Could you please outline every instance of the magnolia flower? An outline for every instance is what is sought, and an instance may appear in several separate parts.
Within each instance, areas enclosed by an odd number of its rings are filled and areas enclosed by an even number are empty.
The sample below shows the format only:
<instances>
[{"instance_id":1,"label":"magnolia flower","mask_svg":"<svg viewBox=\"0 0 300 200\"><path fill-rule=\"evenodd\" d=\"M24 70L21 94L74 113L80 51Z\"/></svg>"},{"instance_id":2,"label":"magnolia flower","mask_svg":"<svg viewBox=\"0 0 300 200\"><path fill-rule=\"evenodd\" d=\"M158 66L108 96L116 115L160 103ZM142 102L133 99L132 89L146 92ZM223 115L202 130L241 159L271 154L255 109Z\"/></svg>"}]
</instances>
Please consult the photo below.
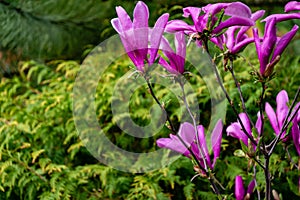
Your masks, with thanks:
<instances>
[{"instance_id":1,"label":"magnolia flower","mask_svg":"<svg viewBox=\"0 0 300 200\"><path fill-rule=\"evenodd\" d=\"M169 22L166 28L166 32L172 32L183 31L187 34L193 37L201 40L204 39L203 36L209 38L213 42L218 45L219 43L218 38L213 38L211 37L221 33L224 29L229 27L238 25L243 26L250 26L254 25L254 21L250 19L251 15L251 11L248 6L242 3L238 2L231 3L223 3L209 4L206 6L201 8L193 7L187 7L183 9L183 16L187 18L191 17L193 21L193 25L189 25L185 22L181 20L173 20ZM220 13L224 9L224 15L230 16L230 18L226 20L219 23L216 14ZM205 35L207 34L211 34L211 36Z\"/></svg>"},{"instance_id":2,"label":"magnolia flower","mask_svg":"<svg viewBox=\"0 0 300 200\"><path fill-rule=\"evenodd\" d=\"M182 74L184 71L185 60L186 52L186 47L185 36L183 32L178 32L176 33L175 34L175 43L176 53L173 51L169 43L166 38L163 37L162 39L160 48L165 56L168 58L169 62L168 62L162 57L160 57L159 64L160 64L166 68L170 73L178 74L178 73Z\"/></svg>"},{"instance_id":3,"label":"magnolia flower","mask_svg":"<svg viewBox=\"0 0 300 200\"><path fill-rule=\"evenodd\" d=\"M260 74L264 77L268 77L273 71L273 69L275 65L279 60L281 55L289 43L296 33L298 29L298 27L296 24L292 29L292 30L280 38L277 38L276 33L276 18L272 18L266 22L266 24L263 38L262 41L258 34L258 29L253 29L254 39L258 56L258 57L260 64Z\"/></svg>"},{"instance_id":4,"label":"magnolia flower","mask_svg":"<svg viewBox=\"0 0 300 200\"><path fill-rule=\"evenodd\" d=\"M254 41L254 38L252 37L248 37L247 33L246 35L247 30L249 30L249 26L231 26L233 27L229 27L223 36L223 40L225 40L225 42L224 42L230 54L236 54L239 52L246 46L250 43ZM256 21L264 15L265 11L263 10L259 10L251 15L251 19L254 23ZM217 45L220 47L221 46L222 48L220 49L223 49L223 44L222 44Z\"/></svg>"},{"instance_id":5,"label":"magnolia flower","mask_svg":"<svg viewBox=\"0 0 300 200\"><path fill-rule=\"evenodd\" d=\"M287 117L289 110L288 104L289 100L287 92L283 90L278 93L278 94L276 98L277 107L276 108L276 114L270 104L267 102L265 106L265 110L268 117L271 125L276 135L278 136L282 130L282 129L284 125L285 118ZM291 133L294 139L296 148L297 150L299 149L300 151L299 142L299 136L300 132L299 130L298 123L300 122L299 111L298 113L292 121L293 123L291 131ZM281 136L281 140L285 137L286 133L286 131L284 131ZM300 104L298 104L294 109L294 113L296 109L300 106Z\"/></svg>"},{"instance_id":6,"label":"magnolia flower","mask_svg":"<svg viewBox=\"0 0 300 200\"><path fill-rule=\"evenodd\" d=\"M274 18L275 18L277 24L277 22L279 22L288 20L293 19L300 19L300 13L286 13L284 14L273 14L264 19L263 21L267 21L266 22ZM300 2L294 1L290 1L292 2L288 2L285 6L284 11L287 12L300 10Z\"/></svg>"},{"instance_id":7,"label":"magnolia flower","mask_svg":"<svg viewBox=\"0 0 300 200\"><path fill-rule=\"evenodd\" d=\"M247 146L249 145L248 142L248 136L243 132L241 124L239 122L235 122L228 126L226 130L228 136L230 136L236 138L240 140ZM239 117L241 120L248 134L254 136L252 131L251 126L250 120L246 114L245 113L241 113L240 112ZM261 116L259 112L257 115L257 120L255 126L256 129L258 134L258 138L256 138L257 142L259 139L260 134L261 136L261 131L262 125ZM252 144L253 147L256 148L255 144Z\"/></svg>"},{"instance_id":8,"label":"magnolia flower","mask_svg":"<svg viewBox=\"0 0 300 200\"><path fill-rule=\"evenodd\" d=\"M189 158L193 158L190 152L191 150L193 153L200 162L201 166L205 169L204 161L210 169L213 169L217 159L219 157L221 148L222 132L223 125L221 120L219 120L216 125L212 132L211 139L212 150L214 155L213 163L211 163L209 152L207 146L205 137L204 128L202 125L197 126L197 130L199 141L196 141L196 133L193 125L187 122L183 123L180 127L178 134L178 136L176 135L170 134L170 138L161 138L157 140L157 145L161 148L166 148L180 153ZM178 137L179 136L183 140L181 141ZM189 147L190 151L186 148ZM201 148L199 150L198 146ZM181 143L184 142L185 144Z\"/></svg>"},{"instance_id":9,"label":"magnolia flower","mask_svg":"<svg viewBox=\"0 0 300 200\"><path fill-rule=\"evenodd\" d=\"M249 197L246 199L250 199L250 195L253 193L255 186L255 180L252 180L249 184L247 188L246 194L245 191L244 184L241 176L236 176L235 181L235 194L236 200L243 200L247 198L245 197Z\"/></svg>"},{"instance_id":10,"label":"magnolia flower","mask_svg":"<svg viewBox=\"0 0 300 200\"><path fill-rule=\"evenodd\" d=\"M154 62L157 57L157 54L164 29L167 23L170 14L163 14L156 22L152 30L148 28L148 24L149 12L147 5L140 0L136 5L134 10L133 17L133 23L129 16L124 9L120 6L116 7L116 10L118 17L111 20L111 23L113 27L119 34L126 52L132 61L139 71L143 71L145 63L146 62L151 66ZM150 42L150 47L148 46Z\"/></svg>"}]
</instances>

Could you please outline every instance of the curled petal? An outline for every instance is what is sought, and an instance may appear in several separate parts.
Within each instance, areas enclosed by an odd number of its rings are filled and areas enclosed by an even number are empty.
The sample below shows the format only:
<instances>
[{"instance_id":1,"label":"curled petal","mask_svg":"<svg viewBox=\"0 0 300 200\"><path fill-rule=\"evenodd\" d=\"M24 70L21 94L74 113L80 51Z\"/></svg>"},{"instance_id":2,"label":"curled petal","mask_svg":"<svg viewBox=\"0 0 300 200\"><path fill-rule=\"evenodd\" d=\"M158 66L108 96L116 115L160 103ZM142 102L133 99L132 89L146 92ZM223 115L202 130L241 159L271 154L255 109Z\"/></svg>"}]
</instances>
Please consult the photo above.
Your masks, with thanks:
<instances>
[{"instance_id":1,"label":"curled petal","mask_svg":"<svg viewBox=\"0 0 300 200\"><path fill-rule=\"evenodd\" d=\"M161 138L156 141L158 147L162 148L166 148L179 153L185 156L189 157L189 151L187 149L181 142L177 137L177 136L170 134L170 138Z\"/></svg>"},{"instance_id":2,"label":"curled petal","mask_svg":"<svg viewBox=\"0 0 300 200\"><path fill-rule=\"evenodd\" d=\"M270 15L263 20L261 21L263 22L267 22L273 19L275 19L276 23L288 20L295 19L300 19L300 13L290 13L286 14L276 14Z\"/></svg>"},{"instance_id":3,"label":"curled petal","mask_svg":"<svg viewBox=\"0 0 300 200\"><path fill-rule=\"evenodd\" d=\"M282 54L285 49L289 43L295 35L298 30L299 27L297 25L293 25L295 26L290 30L292 31L290 31L280 38L280 39L277 44L272 57L271 62L274 61L277 56Z\"/></svg>"},{"instance_id":4,"label":"curled petal","mask_svg":"<svg viewBox=\"0 0 300 200\"><path fill-rule=\"evenodd\" d=\"M234 2L229 5L229 6L225 8L225 10L224 14L230 16L235 16L249 18L251 17L251 12L250 8L246 5L240 2Z\"/></svg>"},{"instance_id":5,"label":"curled petal","mask_svg":"<svg viewBox=\"0 0 300 200\"><path fill-rule=\"evenodd\" d=\"M285 6L284 11L287 12L291 11L300 10L300 2L295 1L292 1L288 2Z\"/></svg>"},{"instance_id":6,"label":"curled petal","mask_svg":"<svg viewBox=\"0 0 300 200\"><path fill-rule=\"evenodd\" d=\"M240 140L246 145L248 146L248 138L246 134L241 130L241 127L239 123L235 122L236 123L233 123L229 126L228 126L226 130L227 134L228 135L232 137L236 138Z\"/></svg>"},{"instance_id":7,"label":"curled petal","mask_svg":"<svg viewBox=\"0 0 300 200\"><path fill-rule=\"evenodd\" d=\"M262 118L260 112L258 112L257 115L257 120L255 125L255 129L256 128L259 135L259 137L262 133L262 129L261 131L262 125Z\"/></svg>"},{"instance_id":8,"label":"curled petal","mask_svg":"<svg viewBox=\"0 0 300 200\"><path fill-rule=\"evenodd\" d=\"M165 30L167 32L172 33L180 31L192 31L192 32L196 31L194 27L181 20L172 20L168 22Z\"/></svg>"},{"instance_id":9,"label":"curled petal","mask_svg":"<svg viewBox=\"0 0 300 200\"><path fill-rule=\"evenodd\" d=\"M238 16L234 16L228 19L223 22L220 23L213 31L214 34L217 34L221 32L222 30L231 26L239 25L240 26L253 26L254 24L254 23L251 19L247 18L237 17Z\"/></svg>"},{"instance_id":10,"label":"curled petal","mask_svg":"<svg viewBox=\"0 0 300 200\"><path fill-rule=\"evenodd\" d=\"M198 18L200 14L201 10L201 8L195 7L185 7L187 8L183 8L183 17L189 18L187 17L191 16L194 23L195 24L199 23L198 22Z\"/></svg>"}]
</instances>

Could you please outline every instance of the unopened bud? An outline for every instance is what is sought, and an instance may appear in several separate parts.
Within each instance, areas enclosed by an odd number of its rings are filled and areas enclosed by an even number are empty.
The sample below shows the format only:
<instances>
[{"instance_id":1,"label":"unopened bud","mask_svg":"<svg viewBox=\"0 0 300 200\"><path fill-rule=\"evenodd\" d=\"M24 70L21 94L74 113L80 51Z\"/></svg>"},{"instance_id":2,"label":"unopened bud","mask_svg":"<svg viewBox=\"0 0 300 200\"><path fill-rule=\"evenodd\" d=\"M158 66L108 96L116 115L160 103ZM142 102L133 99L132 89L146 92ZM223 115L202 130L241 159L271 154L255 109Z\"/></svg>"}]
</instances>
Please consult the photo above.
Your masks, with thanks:
<instances>
[{"instance_id":1,"label":"unopened bud","mask_svg":"<svg viewBox=\"0 0 300 200\"><path fill-rule=\"evenodd\" d=\"M275 65L279 62L280 58L281 58L279 54L273 61L274 62L269 63L266 68L265 72L263 73L263 77L267 77L271 76L274 70Z\"/></svg>"}]
</instances>

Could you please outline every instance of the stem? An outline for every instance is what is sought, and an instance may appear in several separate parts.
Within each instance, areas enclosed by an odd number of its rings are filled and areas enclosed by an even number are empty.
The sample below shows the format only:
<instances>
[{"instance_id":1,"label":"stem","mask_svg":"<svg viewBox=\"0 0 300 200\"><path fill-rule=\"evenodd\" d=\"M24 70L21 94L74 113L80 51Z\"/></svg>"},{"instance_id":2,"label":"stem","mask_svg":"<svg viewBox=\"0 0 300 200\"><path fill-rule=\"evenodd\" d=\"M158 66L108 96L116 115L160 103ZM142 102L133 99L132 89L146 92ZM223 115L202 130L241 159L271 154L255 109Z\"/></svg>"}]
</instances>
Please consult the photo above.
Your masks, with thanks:
<instances>
[{"instance_id":1,"label":"stem","mask_svg":"<svg viewBox=\"0 0 300 200\"><path fill-rule=\"evenodd\" d=\"M282 126L280 132L275 139L270 144L271 147L269 153L270 156L273 152L283 133L285 132L289 125L292 121L296 115L300 108L300 106L297 108L293 114L294 115L290 118L291 113L292 115L292 111L300 94L300 87L299 87L294 98L291 106Z\"/></svg>"},{"instance_id":2,"label":"stem","mask_svg":"<svg viewBox=\"0 0 300 200\"><path fill-rule=\"evenodd\" d=\"M251 135L247 132L243 123L239 116L239 114L230 97L222 82L221 78L218 71L217 67L215 63L211 58L209 54L210 59L211 59L214 72L216 76L218 82L229 103L237 118L237 119L241 126L242 130L247 136L250 140L256 147L257 143L254 139L252 135Z\"/></svg>"},{"instance_id":3,"label":"stem","mask_svg":"<svg viewBox=\"0 0 300 200\"><path fill-rule=\"evenodd\" d=\"M152 87L150 82L149 81L145 76L144 78L146 81L150 91L151 95L159 106L165 112L167 117L167 121L169 122L171 130L175 135L177 132L173 125L167 112L165 108L163 107L158 99L155 94ZM184 141L178 133L177 136L182 144L186 147L194 159L196 163L202 171L206 172L206 171L200 164L200 163L197 158L193 151L191 149Z\"/></svg>"},{"instance_id":4,"label":"stem","mask_svg":"<svg viewBox=\"0 0 300 200\"><path fill-rule=\"evenodd\" d=\"M214 181L214 179L213 179L208 171L207 161L203 150L200 146L200 142L198 132L196 121L196 120L190 109L188 104L186 98L184 87L184 83L183 83L180 78L178 81L182 90L183 96L182 98L187 110L189 114L192 119L194 128L196 134L197 146L201 155L202 159L203 157L202 162L203 160L206 175L208 175L208 178L212 187L214 192L219 196L220 196L220 194L219 190Z\"/></svg>"},{"instance_id":5,"label":"stem","mask_svg":"<svg viewBox=\"0 0 300 200\"><path fill-rule=\"evenodd\" d=\"M269 169L269 161L270 157L269 155L265 155L265 168L264 173L265 173L266 189L265 196L266 200L270 200L271 198L271 179Z\"/></svg>"},{"instance_id":6,"label":"stem","mask_svg":"<svg viewBox=\"0 0 300 200\"><path fill-rule=\"evenodd\" d=\"M229 68L228 68L231 73L232 77L233 77L234 81L239 93L239 97L241 101L242 105L243 112L245 113L250 121L252 127L254 127L254 123L253 122L249 116L249 115L246 108L245 103L241 89L239 82L238 82L234 73L233 66L233 62L234 61L230 60L230 64Z\"/></svg>"}]
</instances>

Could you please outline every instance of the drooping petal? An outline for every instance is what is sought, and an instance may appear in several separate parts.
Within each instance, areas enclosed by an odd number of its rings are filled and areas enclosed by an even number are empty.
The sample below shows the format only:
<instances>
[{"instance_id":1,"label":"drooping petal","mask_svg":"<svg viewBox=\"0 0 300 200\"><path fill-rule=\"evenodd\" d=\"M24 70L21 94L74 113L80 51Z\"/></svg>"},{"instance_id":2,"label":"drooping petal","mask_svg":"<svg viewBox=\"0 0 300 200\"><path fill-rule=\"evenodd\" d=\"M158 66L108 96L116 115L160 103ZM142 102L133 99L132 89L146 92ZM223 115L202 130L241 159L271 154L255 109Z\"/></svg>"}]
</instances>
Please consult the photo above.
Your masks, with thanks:
<instances>
[{"instance_id":1,"label":"drooping petal","mask_svg":"<svg viewBox=\"0 0 300 200\"><path fill-rule=\"evenodd\" d=\"M225 10L224 14L230 16L236 16L240 17L249 18L251 17L251 12L250 8L246 5L240 2L234 2L232 3L225 8Z\"/></svg>"},{"instance_id":2,"label":"drooping petal","mask_svg":"<svg viewBox=\"0 0 300 200\"><path fill-rule=\"evenodd\" d=\"M265 14L265 10L259 10L257 11L251 15L251 19L255 22L256 21L260 18ZM241 28L236 37L237 42L240 42L242 37L246 32L249 28L248 26L245 26L241 27Z\"/></svg>"},{"instance_id":3,"label":"drooping petal","mask_svg":"<svg viewBox=\"0 0 300 200\"><path fill-rule=\"evenodd\" d=\"M292 1L288 2L285 6L284 11L287 12L291 11L300 10L300 2L295 1Z\"/></svg>"},{"instance_id":4,"label":"drooping petal","mask_svg":"<svg viewBox=\"0 0 300 200\"><path fill-rule=\"evenodd\" d=\"M180 31L193 31L191 32L195 31L195 28L193 26L189 25L185 22L181 20L172 20L168 22L165 30L167 32L172 33Z\"/></svg>"},{"instance_id":5,"label":"drooping petal","mask_svg":"<svg viewBox=\"0 0 300 200\"><path fill-rule=\"evenodd\" d=\"M266 103L265 107L265 111L269 119L271 125L276 135L278 135L280 132L279 123L278 125L277 117L273 109L269 103Z\"/></svg>"},{"instance_id":6,"label":"drooping petal","mask_svg":"<svg viewBox=\"0 0 300 200\"><path fill-rule=\"evenodd\" d=\"M281 55L289 43L295 35L298 30L299 27L297 25L293 25L295 26L290 30L292 31L290 31L283 36L281 38L278 42L275 49L272 57L271 62L279 55Z\"/></svg>"},{"instance_id":7,"label":"drooping petal","mask_svg":"<svg viewBox=\"0 0 300 200\"><path fill-rule=\"evenodd\" d=\"M183 145L177 137L177 136L170 134L170 138L161 138L156 141L158 147L162 148L166 148L179 153L183 155L188 156L189 154L186 147Z\"/></svg>"},{"instance_id":8,"label":"drooping petal","mask_svg":"<svg viewBox=\"0 0 300 200\"><path fill-rule=\"evenodd\" d=\"M198 18L201 12L201 8L195 7L185 7L187 8L183 8L183 17L186 17L187 18L191 16L192 19L195 25L196 24L198 23Z\"/></svg>"},{"instance_id":9,"label":"drooping petal","mask_svg":"<svg viewBox=\"0 0 300 200\"><path fill-rule=\"evenodd\" d=\"M235 122L236 123L232 123L231 125L227 127L226 131L228 136L230 136L238 139L241 140L244 144L248 146L248 138L246 134L241 130L241 127L239 123Z\"/></svg>"},{"instance_id":10,"label":"drooping petal","mask_svg":"<svg viewBox=\"0 0 300 200\"><path fill-rule=\"evenodd\" d=\"M240 42L235 45L230 52L233 54L235 54L239 52L246 46L254 41L254 38L247 38Z\"/></svg>"},{"instance_id":11,"label":"drooping petal","mask_svg":"<svg viewBox=\"0 0 300 200\"><path fill-rule=\"evenodd\" d=\"M231 26L236 26L234 25L243 26L253 26L254 24L254 23L251 19L247 18L237 17L238 16L234 16L220 23L212 32L215 34L217 34L221 32L222 30Z\"/></svg>"},{"instance_id":12,"label":"drooping petal","mask_svg":"<svg viewBox=\"0 0 300 200\"><path fill-rule=\"evenodd\" d=\"M212 166L214 167L215 164L217 159L220 155L221 148L222 136L223 124L221 119L216 123L215 127L212 132L211 139L212 149L214 156L214 158Z\"/></svg>"},{"instance_id":13,"label":"drooping petal","mask_svg":"<svg viewBox=\"0 0 300 200\"><path fill-rule=\"evenodd\" d=\"M218 13L223 9L230 5L230 3L216 3L214 4L209 4L203 7L202 8L203 11L209 15L213 16Z\"/></svg>"},{"instance_id":14,"label":"drooping petal","mask_svg":"<svg viewBox=\"0 0 300 200\"><path fill-rule=\"evenodd\" d=\"M245 189L243 183L242 177L240 176L236 176L235 181L235 194L236 200L243 200L245 195Z\"/></svg>"},{"instance_id":15,"label":"drooping petal","mask_svg":"<svg viewBox=\"0 0 300 200\"><path fill-rule=\"evenodd\" d=\"M288 20L295 19L300 19L300 13L290 13L286 14L274 14L270 15L261 21L263 22L267 22L273 19L275 19L276 23Z\"/></svg>"}]
</instances>

